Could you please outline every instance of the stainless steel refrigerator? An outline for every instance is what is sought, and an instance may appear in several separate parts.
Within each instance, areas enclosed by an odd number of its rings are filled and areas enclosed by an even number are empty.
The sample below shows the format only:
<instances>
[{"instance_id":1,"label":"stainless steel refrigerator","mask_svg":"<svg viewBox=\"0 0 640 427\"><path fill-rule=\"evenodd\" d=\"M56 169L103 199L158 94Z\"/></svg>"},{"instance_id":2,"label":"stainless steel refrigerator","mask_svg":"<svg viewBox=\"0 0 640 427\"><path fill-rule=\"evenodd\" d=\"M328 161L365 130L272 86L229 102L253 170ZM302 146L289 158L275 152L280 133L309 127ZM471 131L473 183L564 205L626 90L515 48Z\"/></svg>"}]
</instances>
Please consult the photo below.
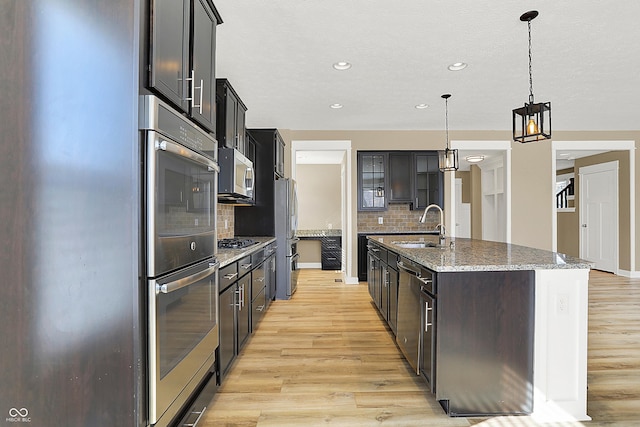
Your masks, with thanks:
<instances>
[{"instance_id":1,"label":"stainless steel refrigerator","mask_svg":"<svg viewBox=\"0 0 640 427\"><path fill-rule=\"evenodd\" d=\"M281 179L275 181L275 234L277 239L276 294L276 299L290 299L297 289L298 267L298 260L297 243L299 240L295 235L297 230L298 216L297 189L295 181L289 178Z\"/></svg>"}]
</instances>

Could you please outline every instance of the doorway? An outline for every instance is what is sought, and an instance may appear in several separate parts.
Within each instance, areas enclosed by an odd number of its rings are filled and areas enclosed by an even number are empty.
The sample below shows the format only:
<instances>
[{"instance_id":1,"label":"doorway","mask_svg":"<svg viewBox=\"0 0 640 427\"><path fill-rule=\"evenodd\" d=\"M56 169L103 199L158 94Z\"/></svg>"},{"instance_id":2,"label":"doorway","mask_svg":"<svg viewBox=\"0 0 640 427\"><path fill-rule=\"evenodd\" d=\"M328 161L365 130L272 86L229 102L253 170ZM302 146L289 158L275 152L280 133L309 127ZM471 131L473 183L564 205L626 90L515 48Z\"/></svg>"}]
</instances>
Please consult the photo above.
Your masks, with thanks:
<instances>
[{"instance_id":1,"label":"doorway","mask_svg":"<svg viewBox=\"0 0 640 427\"><path fill-rule=\"evenodd\" d=\"M618 197L618 161L592 165L579 168L580 190L580 257L595 263L595 268L601 270L617 274L618 268L618 238L619 234L618 213L619 208Z\"/></svg>"},{"instance_id":2,"label":"doorway","mask_svg":"<svg viewBox=\"0 0 640 427\"><path fill-rule=\"evenodd\" d=\"M623 140L600 141L552 141L553 174L554 196L550 203L554 204L552 225L553 251L559 251L578 257L582 257L583 245L583 230L582 211L580 197L581 192L579 182L576 194L575 212L564 212L556 207L555 188L557 172L567 168L566 160L575 159L576 167L569 168L579 181L579 170L587 166L595 166L618 160L619 164L618 181L615 193L617 197L618 211L616 219L618 231L615 247L616 262L614 270L609 266L604 266L607 270L623 276L634 277L636 265L635 258L635 199L635 142ZM567 226L571 229L569 233L565 230ZM587 163L584 158L591 158Z\"/></svg>"},{"instance_id":3,"label":"doorway","mask_svg":"<svg viewBox=\"0 0 640 427\"><path fill-rule=\"evenodd\" d=\"M356 264L352 260L353 247L352 230L353 225L351 199L350 195L352 162L351 155L351 141L299 141L293 140L291 152L291 177L296 180L298 176L298 169L311 165L321 166L325 165L339 166L328 172L332 174L340 173L339 198L339 207L336 198L332 197L331 207L340 220L333 219L328 220L326 215L322 218L316 218L317 229L328 229L330 225L333 230L340 229L342 253L342 270L345 284L358 284ZM299 196L304 189L299 187Z\"/></svg>"}]
</instances>

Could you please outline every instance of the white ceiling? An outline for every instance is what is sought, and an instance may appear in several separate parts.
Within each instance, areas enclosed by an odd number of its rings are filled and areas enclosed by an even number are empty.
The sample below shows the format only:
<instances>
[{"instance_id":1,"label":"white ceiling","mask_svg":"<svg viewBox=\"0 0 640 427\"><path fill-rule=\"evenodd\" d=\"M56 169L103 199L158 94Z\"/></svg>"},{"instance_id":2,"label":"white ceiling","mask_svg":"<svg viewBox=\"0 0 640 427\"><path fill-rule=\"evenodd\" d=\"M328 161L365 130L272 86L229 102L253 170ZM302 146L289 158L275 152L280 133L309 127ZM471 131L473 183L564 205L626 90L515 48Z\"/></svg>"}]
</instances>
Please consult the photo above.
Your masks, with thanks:
<instances>
[{"instance_id":1,"label":"white ceiling","mask_svg":"<svg viewBox=\"0 0 640 427\"><path fill-rule=\"evenodd\" d=\"M444 130L444 101L439 97L444 93L454 94L449 101L449 130L511 130L511 109L522 105L528 98L527 24L518 19L522 13L534 9L541 13L532 23L533 65L533 87L536 101L551 101L553 130L640 130L638 102L640 98L640 0L505 0L405 0L393 2L383 0L214 0L224 22L218 27L216 76L228 78L249 109L246 117L247 127L274 127L298 130L380 130L385 129ZM349 71L334 71L332 64L338 61L350 61L353 65ZM446 66L459 61L470 64L464 71L450 72ZM413 107L426 102L430 107L421 111ZM334 110L328 106L340 102L345 108Z\"/></svg>"}]
</instances>

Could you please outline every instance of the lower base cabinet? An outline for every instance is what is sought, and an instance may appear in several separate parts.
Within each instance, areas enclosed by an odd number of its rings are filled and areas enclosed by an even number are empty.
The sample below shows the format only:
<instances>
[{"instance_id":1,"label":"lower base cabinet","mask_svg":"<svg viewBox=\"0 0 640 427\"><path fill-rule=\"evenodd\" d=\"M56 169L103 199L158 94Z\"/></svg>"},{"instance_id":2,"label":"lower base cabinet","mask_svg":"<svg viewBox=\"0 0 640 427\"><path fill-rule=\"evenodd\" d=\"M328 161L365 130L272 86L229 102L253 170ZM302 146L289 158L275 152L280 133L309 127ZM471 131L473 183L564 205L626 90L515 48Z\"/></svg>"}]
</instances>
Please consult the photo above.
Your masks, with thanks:
<instances>
[{"instance_id":1,"label":"lower base cabinet","mask_svg":"<svg viewBox=\"0 0 640 427\"><path fill-rule=\"evenodd\" d=\"M219 345L216 357L218 368L218 384L221 384L235 358L240 352L264 316L270 301L275 294L275 277L276 269L274 244L269 244L264 249L259 249L237 261L223 267L219 270Z\"/></svg>"}]
</instances>

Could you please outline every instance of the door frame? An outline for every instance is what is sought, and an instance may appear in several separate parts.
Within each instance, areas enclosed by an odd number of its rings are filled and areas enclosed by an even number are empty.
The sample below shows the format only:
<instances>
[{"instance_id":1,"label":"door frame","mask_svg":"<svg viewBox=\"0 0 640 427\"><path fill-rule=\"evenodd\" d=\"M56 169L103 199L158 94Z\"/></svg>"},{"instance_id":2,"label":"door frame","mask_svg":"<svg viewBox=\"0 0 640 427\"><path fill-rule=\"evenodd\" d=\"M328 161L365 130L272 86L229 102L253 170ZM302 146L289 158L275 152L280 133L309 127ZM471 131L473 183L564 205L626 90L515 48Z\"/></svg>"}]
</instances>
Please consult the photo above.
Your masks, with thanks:
<instances>
[{"instance_id":1,"label":"door frame","mask_svg":"<svg viewBox=\"0 0 640 427\"><path fill-rule=\"evenodd\" d=\"M354 224L353 203L352 197L350 197L352 185L352 155L351 140L291 140L291 178L296 180L296 159L298 151L344 151L344 159L341 172L342 200L341 213L343 221L342 226L342 251L343 261L342 270L345 284L358 284L357 265L357 261L354 263L353 256L355 249L353 231Z\"/></svg>"},{"instance_id":2,"label":"door frame","mask_svg":"<svg viewBox=\"0 0 640 427\"><path fill-rule=\"evenodd\" d=\"M451 148L461 151L484 151L494 153L502 153L503 157L503 164L505 176L504 186L505 202L505 243L511 243L512 233L512 217L511 194L511 140L475 140L471 141L467 140L455 140L451 142ZM445 212L445 222L447 230L451 230L450 236L455 237L455 172L445 172L444 184L445 188L444 198Z\"/></svg>"},{"instance_id":3,"label":"door frame","mask_svg":"<svg viewBox=\"0 0 640 427\"><path fill-rule=\"evenodd\" d=\"M577 172L580 178L579 193L580 206L579 207L579 221L580 225L584 224L584 219L586 204L584 194L583 175L604 172L609 172L614 171L616 179L615 184L616 189L615 194L615 210L613 219L615 227L614 261L615 265L612 272L617 275L619 270L619 219L619 208L620 204L619 197L619 161L614 161L581 167ZM586 257L583 250L583 232L582 228L578 234L579 238L579 256L582 258Z\"/></svg>"}]
</instances>

